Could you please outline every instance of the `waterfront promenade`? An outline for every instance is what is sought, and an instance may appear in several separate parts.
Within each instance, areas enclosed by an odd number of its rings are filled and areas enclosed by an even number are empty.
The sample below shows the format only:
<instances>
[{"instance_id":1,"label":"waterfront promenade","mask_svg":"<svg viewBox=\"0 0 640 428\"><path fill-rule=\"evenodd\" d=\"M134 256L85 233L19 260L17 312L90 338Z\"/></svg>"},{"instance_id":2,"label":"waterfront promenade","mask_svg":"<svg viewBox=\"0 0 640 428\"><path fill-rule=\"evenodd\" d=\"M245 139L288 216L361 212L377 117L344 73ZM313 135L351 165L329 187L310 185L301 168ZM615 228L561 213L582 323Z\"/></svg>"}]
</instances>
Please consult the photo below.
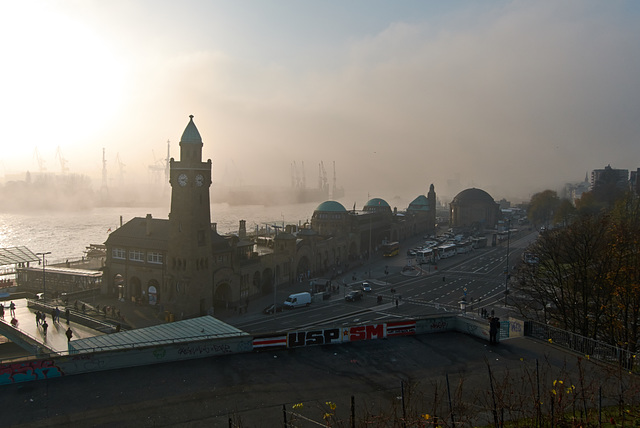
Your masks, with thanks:
<instances>
[{"instance_id":1,"label":"waterfront promenade","mask_svg":"<svg viewBox=\"0 0 640 428\"><path fill-rule=\"evenodd\" d=\"M25 336L42 344L46 352L63 354L68 352L68 342L65 332L70 327L73 333L72 340L100 335L104 333L73 321L67 324L64 314L64 307L60 306L60 322L53 322L52 313L45 313L48 326L46 335L42 324L36 322L36 309L28 307L27 299L19 299L10 301L4 301L5 313L4 319L0 319L0 335L10 335L14 333ZM3 343L0 347L0 358L5 359L18 357L27 355L27 351ZM11 316L9 306L12 301L16 305L15 316L17 323L15 327L11 325ZM4 353L5 347L8 351Z\"/></svg>"}]
</instances>

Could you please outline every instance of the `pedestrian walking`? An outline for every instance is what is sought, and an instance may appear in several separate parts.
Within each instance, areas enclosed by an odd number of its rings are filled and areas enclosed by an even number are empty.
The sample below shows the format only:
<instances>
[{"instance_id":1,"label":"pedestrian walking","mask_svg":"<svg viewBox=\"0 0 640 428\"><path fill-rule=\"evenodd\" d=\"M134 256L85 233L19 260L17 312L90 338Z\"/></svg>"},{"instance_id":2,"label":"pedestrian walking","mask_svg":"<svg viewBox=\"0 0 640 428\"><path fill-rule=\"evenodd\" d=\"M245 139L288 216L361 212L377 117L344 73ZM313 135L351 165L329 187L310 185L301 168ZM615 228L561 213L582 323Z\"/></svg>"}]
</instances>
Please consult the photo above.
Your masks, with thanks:
<instances>
[{"instance_id":1,"label":"pedestrian walking","mask_svg":"<svg viewBox=\"0 0 640 428\"><path fill-rule=\"evenodd\" d=\"M499 318L495 317L491 317L489 322L490 330L490 344L495 345L497 344L497 338L498 332L500 327Z\"/></svg>"},{"instance_id":2,"label":"pedestrian walking","mask_svg":"<svg viewBox=\"0 0 640 428\"><path fill-rule=\"evenodd\" d=\"M70 327L66 330L65 334L68 340L69 343L73 335L73 333Z\"/></svg>"},{"instance_id":3,"label":"pedestrian walking","mask_svg":"<svg viewBox=\"0 0 640 428\"><path fill-rule=\"evenodd\" d=\"M41 316L39 311L37 311L35 315L36 317L36 326L39 326L40 324L40 318Z\"/></svg>"},{"instance_id":4,"label":"pedestrian walking","mask_svg":"<svg viewBox=\"0 0 640 428\"><path fill-rule=\"evenodd\" d=\"M15 309L16 307L14 302L12 300L10 303L9 309L10 307L10 315L13 317L11 318L15 318Z\"/></svg>"},{"instance_id":5,"label":"pedestrian walking","mask_svg":"<svg viewBox=\"0 0 640 428\"><path fill-rule=\"evenodd\" d=\"M55 320L53 321L60 322L60 310L57 306L55 309Z\"/></svg>"},{"instance_id":6,"label":"pedestrian walking","mask_svg":"<svg viewBox=\"0 0 640 428\"><path fill-rule=\"evenodd\" d=\"M43 311L41 314L40 320L41 318L41 324L45 323L46 321L46 315Z\"/></svg>"},{"instance_id":7,"label":"pedestrian walking","mask_svg":"<svg viewBox=\"0 0 640 428\"><path fill-rule=\"evenodd\" d=\"M43 333L45 337L46 336L48 327L48 325L45 320L42 325L43 329Z\"/></svg>"},{"instance_id":8,"label":"pedestrian walking","mask_svg":"<svg viewBox=\"0 0 640 428\"><path fill-rule=\"evenodd\" d=\"M52 308L51 313L52 322L56 323L56 315L55 308Z\"/></svg>"},{"instance_id":9,"label":"pedestrian walking","mask_svg":"<svg viewBox=\"0 0 640 428\"><path fill-rule=\"evenodd\" d=\"M66 320L66 321L69 326L70 320L70 312L69 308L66 308L65 312Z\"/></svg>"},{"instance_id":10,"label":"pedestrian walking","mask_svg":"<svg viewBox=\"0 0 640 428\"><path fill-rule=\"evenodd\" d=\"M0 303L0 318L4 320L4 314L5 312L4 303Z\"/></svg>"}]
</instances>

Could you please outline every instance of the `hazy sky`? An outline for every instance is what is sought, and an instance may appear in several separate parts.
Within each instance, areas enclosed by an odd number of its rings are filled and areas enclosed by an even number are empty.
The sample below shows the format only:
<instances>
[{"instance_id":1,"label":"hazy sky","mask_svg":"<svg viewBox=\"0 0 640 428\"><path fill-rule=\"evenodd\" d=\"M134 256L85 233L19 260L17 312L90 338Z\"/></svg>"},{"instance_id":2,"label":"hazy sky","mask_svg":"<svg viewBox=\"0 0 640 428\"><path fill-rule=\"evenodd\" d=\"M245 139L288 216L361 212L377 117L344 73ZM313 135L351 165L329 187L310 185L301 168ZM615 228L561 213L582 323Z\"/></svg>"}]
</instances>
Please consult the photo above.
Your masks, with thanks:
<instances>
[{"instance_id":1,"label":"hazy sky","mask_svg":"<svg viewBox=\"0 0 640 428\"><path fill-rule=\"evenodd\" d=\"M485 189L495 198L528 199L532 193L582 179L588 171L606 166L636 170L640 165L640 2L634 1L348 1L78 0L60 1L0 0L0 176L37 170L36 149L48 172L59 172L58 147L70 171L88 174L100 182L102 151L105 147L110 174L116 174L116 156L124 163L127 179L146 179L149 165L165 156L169 139L172 157L179 158L178 141L192 113L204 141L204 157L213 161L214 181L240 179L246 184L290 185L290 164L305 164L307 184L316 185L319 161L323 161L331 177L331 162L336 161L338 180L350 195L362 191L378 197L426 193L431 182L440 196L474 186Z\"/></svg>"}]
</instances>

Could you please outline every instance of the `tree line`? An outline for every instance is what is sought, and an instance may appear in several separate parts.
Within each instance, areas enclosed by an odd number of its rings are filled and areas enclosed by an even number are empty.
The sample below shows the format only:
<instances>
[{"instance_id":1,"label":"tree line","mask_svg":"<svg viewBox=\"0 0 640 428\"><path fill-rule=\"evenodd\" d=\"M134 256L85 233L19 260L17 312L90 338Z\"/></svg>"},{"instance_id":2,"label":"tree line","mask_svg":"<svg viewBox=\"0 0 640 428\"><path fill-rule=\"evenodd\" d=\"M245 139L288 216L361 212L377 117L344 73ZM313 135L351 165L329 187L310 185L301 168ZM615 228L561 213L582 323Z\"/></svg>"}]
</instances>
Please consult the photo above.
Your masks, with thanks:
<instances>
[{"instance_id":1,"label":"tree line","mask_svg":"<svg viewBox=\"0 0 640 428\"><path fill-rule=\"evenodd\" d=\"M640 199L631 192L615 191L609 186L602 188L595 186L593 191L586 193L573 204L569 200L559 198L555 192L548 190L532 196L527 215L534 224L543 226L540 236L527 250L526 262L520 265L513 280L514 304L523 316L634 352L638 351L640 328Z\"/></svg>"}]
</instances>

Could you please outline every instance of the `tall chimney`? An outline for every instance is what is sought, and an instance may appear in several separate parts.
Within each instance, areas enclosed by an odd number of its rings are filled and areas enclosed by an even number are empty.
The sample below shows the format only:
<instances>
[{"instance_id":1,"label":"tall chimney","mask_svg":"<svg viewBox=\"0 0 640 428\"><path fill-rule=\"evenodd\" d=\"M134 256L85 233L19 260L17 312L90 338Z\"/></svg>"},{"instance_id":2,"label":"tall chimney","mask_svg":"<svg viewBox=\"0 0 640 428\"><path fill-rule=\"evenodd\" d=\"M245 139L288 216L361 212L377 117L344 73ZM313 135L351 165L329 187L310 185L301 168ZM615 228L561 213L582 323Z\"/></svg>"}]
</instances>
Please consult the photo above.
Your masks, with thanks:
<instances>
[{"instance_id":1,"label":"tall chimney","mask_svg":"<svg viewBox=\"0 0 640 428\"><path fill-rule=\"evenodd\" d=\"M151 228L152 220L152 216L151 214L147 214L146 217L146 235L149 236L151 235Z\"/></svg>"}]
</instances>

